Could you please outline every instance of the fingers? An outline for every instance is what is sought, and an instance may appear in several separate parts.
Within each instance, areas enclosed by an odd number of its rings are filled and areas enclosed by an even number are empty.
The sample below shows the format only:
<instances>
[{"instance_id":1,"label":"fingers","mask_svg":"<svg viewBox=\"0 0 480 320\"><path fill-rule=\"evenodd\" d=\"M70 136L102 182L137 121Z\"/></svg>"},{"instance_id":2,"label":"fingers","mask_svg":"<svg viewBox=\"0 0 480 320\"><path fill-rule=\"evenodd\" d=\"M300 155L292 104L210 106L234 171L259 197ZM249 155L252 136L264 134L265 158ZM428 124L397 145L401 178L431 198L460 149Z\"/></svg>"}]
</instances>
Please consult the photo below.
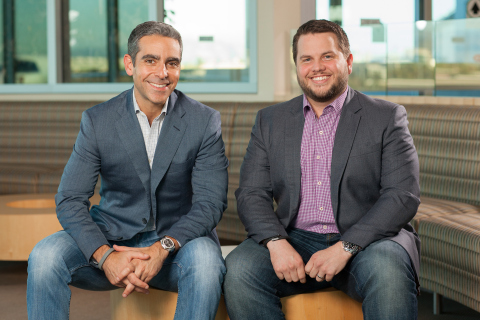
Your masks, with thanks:
<instances>
[{"instance_id":1,"label":"fingers","mask_svg":"<svg viewBox=\"0 0 480 320\"><path fill-rule=\"evenodd\" d=\"M121 246L114 245L113 248L118 252L127 252L128 257L131 259L138 259L145 260L150 258L151 257L147 254L137 249L139 248L133 248L129 247Z\"/></svg>"},{"instance_id":2,"label":"fingers","mask_svg":"<svg viewBox=\"0 0 480 320\"><path fill-rule=\"evenodd\" d=\"M325 276L320 276L322 275L318 274L315 276L317 282L323 282L325 280Z\"/></svg>"},{"instance_id":3,"label":"fingers","mask_svg":"<svg viewBox=\"0 0 480 320\"><path fill-rule=\"evenodd\" d=\"M330 282L333 278L335 275L335 273L326 273L324 279L325 277L325 281Z\"/></svg>"},{"instance_id":4,"label":"fingers","mask_svg":"<svg viewBox=\"0 0 480 320\"><path fill-rule=\"evenodd\" d=\"M297 276L298 280L302 283L306 283L306 275L304 269L305 268L297 268Z\"/></svg>"},{"instance_id":5,"label":"fingers","mask_svg":"<svg viewBox=\"0 0 480 320\"><path fill-rule=\"evenodd\" d=\"M149 285L143 281L138 278L134 273L130 273L127 278L130 283L139 288L146 289L150 288L149 287Z\"/></svg>"},{"instance_id":6,"label":"fingers","mask_svg":"<svg viewBox=\"0 0 480 320\"><path fill-rule=\"evenodd\" d=\"M122 297L126 298L129 295L134 291L145 294L149 294L149 290L134 286L132 283L129 283L125 288L124 292L122 293Z\"/></svg>"},{"instance_id":7,"label":"fingers","mask_svg":"<svg viewBox=\"0 0 480 320\"><path fill-rule=\"evenodd\" d=\"M126 277L135 270L130 267L128 267L121 271L116 278L116 281L119 282L126 278Z\"/></svg>"},{"instance_id":8,"label":"fingers","mask_svg":"<svg viewBox=\"0 0 480 320\"><path fill-rule=\"evenodd\" d=\"M278 270L274 270L277 276L280 280L284 280L288 282L297 282L306 283L306 275L304 269L303 264L293 267L289 267L284 269Z\"/></svg>"},{"instance_id":9,"label":"fingers","mask_svg":"<svg viewBox=\"0 0 480 320\"><path fill-rule=\"evenodd\" d=\"M118 252L131 251L135 250L135 248L123 246L119 246L114 244L113 247L115 250L116 251Z\"/></svg>"},{"instance_id":10,"label":"fingers","mask_svg":"<svg viewBox=\"0 0 480 320\"><path fill-rule=\"evenodd\" d=\"M280 280L284 280L285 278L283 273L282 272L278 272L274 270L277 276Z\"/></svg>"},{"instance_id":11,"label":"fingers","mask_svg":"<svg viewBox=\"0 0 480 320\"><path fill-rule=\"evenodd\" d=\"M122 294L123 297L125 298L135 290L135 286L133 284L129 283L126 287L123 293Z\"/></svg>"}]
</instances>

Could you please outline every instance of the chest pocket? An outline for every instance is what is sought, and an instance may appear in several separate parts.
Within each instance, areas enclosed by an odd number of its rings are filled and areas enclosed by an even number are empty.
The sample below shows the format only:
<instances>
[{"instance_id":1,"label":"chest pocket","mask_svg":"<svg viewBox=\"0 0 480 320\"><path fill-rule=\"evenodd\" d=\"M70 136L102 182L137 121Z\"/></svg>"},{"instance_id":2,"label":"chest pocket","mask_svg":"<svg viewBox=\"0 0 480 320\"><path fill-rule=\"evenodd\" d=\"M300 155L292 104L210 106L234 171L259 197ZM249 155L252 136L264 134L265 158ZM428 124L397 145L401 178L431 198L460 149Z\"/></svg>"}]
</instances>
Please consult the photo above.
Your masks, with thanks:
<instances>
[{"instance_id":1,"label":"chest pocket","mask_svg":"<svg viewBox=\"0 0 480 320\"><path fill-rule=\"evenodd\" d=\"M172 162L168 170L168 173L183 172L187 171L191 171L193 166L194 158L189 158L189 159L183 162L178 163Z\"/></svg>"},{"instance_id":2,"label":"chest pocket","mask_svg":"<svg viewBox=\"0 0 480 320\"><path fill-rule=\"evenodd\" d=\"M382 144L383 143L375 143L377 144L370 145L366 145L354 144L352 148L352 150L350 154L350 157L357 157L370 154L373 153L381 152Z\"/></svg>"}]
</instances>

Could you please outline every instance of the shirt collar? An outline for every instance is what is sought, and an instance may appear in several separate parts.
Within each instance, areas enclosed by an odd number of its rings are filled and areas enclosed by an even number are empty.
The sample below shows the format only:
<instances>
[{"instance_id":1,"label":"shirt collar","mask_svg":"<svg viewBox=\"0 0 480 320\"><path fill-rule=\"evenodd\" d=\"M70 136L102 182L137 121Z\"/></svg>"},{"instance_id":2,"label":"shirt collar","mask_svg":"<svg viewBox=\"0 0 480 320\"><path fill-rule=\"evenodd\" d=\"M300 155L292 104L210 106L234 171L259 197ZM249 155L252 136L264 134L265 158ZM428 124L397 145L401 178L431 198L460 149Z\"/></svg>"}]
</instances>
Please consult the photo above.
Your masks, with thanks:
<instances>
[{"instance_id":1,"label":"shirt collar","mask_svg":"<svg viewBox=\"0 0 480 320\"><path fill-rule=\"evenodd\" d=\"M342 109L347 96L349 86L345 90L341 95L325 108L325 109L332 106L336 113L340 113ZM303 94L303 106L304 117L306 117L310 110L313 111L311 106L305 94Z\"/></svg>"},{"instance_id":2,"label":"shirt collar","mask_svg":"<svg viewBox=\"0 0 480 320\"><path fill-rule=\"evenodd\" d=\"M141 111L136 100L134 90L132 90L133 95L133 99L134 109L136 114L140 112L142 112ZM169 97L168 97L162 109L161 113L165 113L165 116L167 112L168 100L169 102Z\"/></svg>"}]
</instances>

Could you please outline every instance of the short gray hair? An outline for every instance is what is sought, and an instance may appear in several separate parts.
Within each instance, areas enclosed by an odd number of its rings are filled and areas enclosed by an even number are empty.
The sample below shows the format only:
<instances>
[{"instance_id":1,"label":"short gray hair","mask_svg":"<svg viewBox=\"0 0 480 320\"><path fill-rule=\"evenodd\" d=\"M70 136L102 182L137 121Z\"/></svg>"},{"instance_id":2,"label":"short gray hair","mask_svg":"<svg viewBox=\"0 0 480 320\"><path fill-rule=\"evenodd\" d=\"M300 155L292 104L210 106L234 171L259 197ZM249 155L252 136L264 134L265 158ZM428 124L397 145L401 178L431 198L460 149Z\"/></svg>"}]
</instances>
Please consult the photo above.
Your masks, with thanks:
<instances>
[{"instance_id":1,"label":"short gray hair","mask_svg":"<svg viewBox=\"0 0 480 320\"><path fill-rule=\"evenodd\" d=\"M136 56L140 49L139 48L138 43L141 38L145 36L154 35L158 35L171 38L177 40L180 46L180 59L183 51L183 45L181 36L179 32L174 28L170 25L162 22L152 21L147 21L136 26L134 30L131 33L128 39L128 53L132 59L133 65L135 65Z\"/></svg>"}]
</instances>

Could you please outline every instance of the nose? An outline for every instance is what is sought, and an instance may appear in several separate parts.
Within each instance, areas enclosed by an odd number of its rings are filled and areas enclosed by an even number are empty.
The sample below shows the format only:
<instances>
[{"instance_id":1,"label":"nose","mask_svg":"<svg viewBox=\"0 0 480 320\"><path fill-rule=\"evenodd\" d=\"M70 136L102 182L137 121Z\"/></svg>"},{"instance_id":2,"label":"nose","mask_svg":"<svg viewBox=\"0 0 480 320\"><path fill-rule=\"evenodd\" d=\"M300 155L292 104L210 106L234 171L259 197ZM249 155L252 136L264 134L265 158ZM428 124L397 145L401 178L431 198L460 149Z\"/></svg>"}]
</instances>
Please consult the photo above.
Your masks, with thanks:
<instances>
[{"instance_id":1,"label":"nose","mask_svg":"<svg viewBox=\"0 0 480 320\"><path fill-rule=\"evenodd\" d=\"M313 66L313 71L321 71L325 70L325 66L322 60L320 58L319 60L315 60Z\"/></svg>"},{"instance_id":2,"label":"nose","mask_svg":"<svg viewBox=\"0 0 480 320\"><path fill-rule=\"evenodd\" d=\"M156 69L156 73L158 77L162 79L167 78L168 74L168 71L165 64L160 64L158 68Z\"/></svg>"}]
</instances>

